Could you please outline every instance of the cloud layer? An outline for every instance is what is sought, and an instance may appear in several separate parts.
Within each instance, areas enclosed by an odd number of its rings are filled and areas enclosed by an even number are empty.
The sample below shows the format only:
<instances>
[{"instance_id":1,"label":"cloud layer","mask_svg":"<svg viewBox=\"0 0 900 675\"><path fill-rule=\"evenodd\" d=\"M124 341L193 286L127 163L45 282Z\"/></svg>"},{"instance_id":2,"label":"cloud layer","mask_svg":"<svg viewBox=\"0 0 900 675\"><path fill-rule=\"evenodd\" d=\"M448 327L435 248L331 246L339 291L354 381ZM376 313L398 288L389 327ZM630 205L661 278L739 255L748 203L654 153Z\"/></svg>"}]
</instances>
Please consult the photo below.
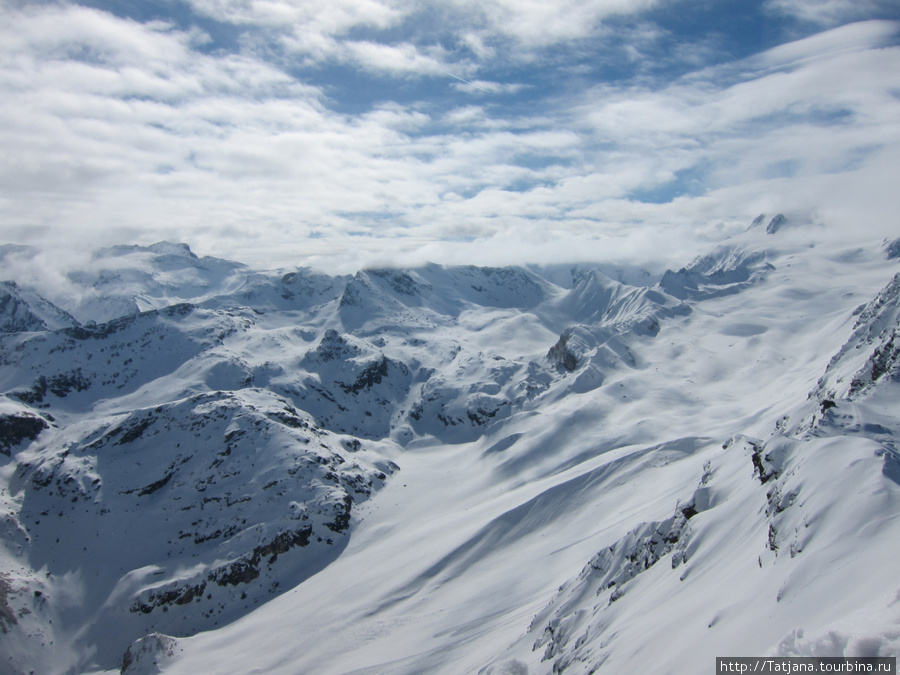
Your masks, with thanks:
<instances>
[{"instance_id":1,"label":"cloud layer","mask_svg":"<svg viewBox=\"0 0 900 675\"><path fill-rule=\"evenodd\" d=\"M116 241L147 243L165 238L188 241L198 251L258 264L293 265L310 261L349 268L375 260L404 262L422 259L483 262L578 259L638 253L674 258L695 244L743 227L759 211L786 210L877 232L894 227L900 171L900 23L882 18L841 25L842 17L861 18L847 3L768 0L758 10L816 24L801 37L740 57L709 36L676 35L662 23L666 3L583 0L549 4L507 0L439 3L344 0L326 5L282 0L192 0L170 17L131 17L71 3L0 4L0 149L0 239L13 243L107 244Z\"/></svg>"}]
</instances>

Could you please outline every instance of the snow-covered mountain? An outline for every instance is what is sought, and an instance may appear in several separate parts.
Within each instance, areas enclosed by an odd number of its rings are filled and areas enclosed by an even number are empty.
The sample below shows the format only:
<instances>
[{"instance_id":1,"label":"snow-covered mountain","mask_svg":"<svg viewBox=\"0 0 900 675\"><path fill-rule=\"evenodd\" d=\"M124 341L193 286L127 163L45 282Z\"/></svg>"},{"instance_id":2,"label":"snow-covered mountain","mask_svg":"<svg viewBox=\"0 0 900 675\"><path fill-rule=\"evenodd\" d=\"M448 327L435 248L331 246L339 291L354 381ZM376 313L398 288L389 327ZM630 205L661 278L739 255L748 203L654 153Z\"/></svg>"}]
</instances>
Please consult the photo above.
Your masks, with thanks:
<instances>
[{"instance_id":1,"label":"snow-covered mountain","mask_svg":"<svg viewBox=\"0 0 900 675\"><path fill-rule=\"evenodd\" d=\"M30 332L52 330L79 324L73 317L42 297L36 292L21 288L13 281L1 281L0 286L0 333Z\"/></svg>"},{"instance_id":2,"label":"snow-covered mountain","mask_svg":"<svg viewBox=\"0 0 900 675\"><path fill-rule=\"evenodd\" d=\"M900 647L900 611L893 563L900 551L900 336L899 242L841 242L826 231L777 217L757 219L749 229L674 271L656 275L625 265L368 269L343 277L306 269L266 271L195 255L182 244L104 248L79 270L70 271L55 297L6 280L0 292L0 671L12 673L488 673L702 672L724 655L895 655Z\"/></svg>"}]
</instances>

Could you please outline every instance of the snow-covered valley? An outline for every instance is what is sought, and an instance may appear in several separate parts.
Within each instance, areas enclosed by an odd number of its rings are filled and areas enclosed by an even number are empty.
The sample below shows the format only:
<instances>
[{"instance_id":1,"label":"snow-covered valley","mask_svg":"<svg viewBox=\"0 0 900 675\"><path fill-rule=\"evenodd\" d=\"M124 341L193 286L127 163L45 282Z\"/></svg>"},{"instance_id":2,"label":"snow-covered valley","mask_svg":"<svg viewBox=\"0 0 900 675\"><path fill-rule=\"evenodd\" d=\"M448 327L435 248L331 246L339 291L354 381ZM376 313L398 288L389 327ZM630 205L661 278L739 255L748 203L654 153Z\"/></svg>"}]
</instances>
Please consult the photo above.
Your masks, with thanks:
<instances>
[{"instance_id":1,"label":"snow-covered valley","mask_svg":"<svg viewBox=\"0 0 900 675\"><path fill-rule=\"evenodd\" d=\"M86 269L70 272L58 293L7 279L0 293L0 672L19 673L476 673L709 672L719 655L896 656L900 650L900 586L895 573L900 546L900 275L898 241L849 241L819 225L787 223L775 216L703 252L681 269L658 274L612 265L384 268L334 276L304 268L269 272L194 254L182 244L105 248ZM6 247L1 260L28 259L28 250Z\"/></svg>"}]
</instances>

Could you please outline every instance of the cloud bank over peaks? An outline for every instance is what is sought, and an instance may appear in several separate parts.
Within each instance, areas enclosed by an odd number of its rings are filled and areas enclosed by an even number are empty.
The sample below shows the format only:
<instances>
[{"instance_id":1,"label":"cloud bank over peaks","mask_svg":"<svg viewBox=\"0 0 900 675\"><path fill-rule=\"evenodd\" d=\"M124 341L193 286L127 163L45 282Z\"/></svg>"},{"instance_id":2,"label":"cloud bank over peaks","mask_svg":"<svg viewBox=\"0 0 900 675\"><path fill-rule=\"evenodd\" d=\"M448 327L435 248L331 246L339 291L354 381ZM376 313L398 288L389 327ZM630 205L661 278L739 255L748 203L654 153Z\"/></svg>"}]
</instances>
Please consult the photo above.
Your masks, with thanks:
<instances>
[{"instance_id":1,"label":"cloud bank over peaks","mask_svg":"<svg viewBox=\"0 0 900 675\"><path fill-rule=\"evenodd\" d=\"M72 2L0 4L0 142L6 160L0 167L0 243L94 247L98 244L187 240L198 253L275 266L322 260L346 269L377 258L520 262L631 251L665 240L670 255L742 228L759 212L817 210L823 222L837 228L893 229L900 150L900 28L879 3L857 23L797 29L800 11L844 7L841 3L749 2L738 15L721 3L704 4L689 20L677 2L574 1L565 3L340 1L326 5L286 0L186 0L133 6L108 0L91 0L88 6ZM758 48L748 35L776 35Z\"/></svg>"}]
</instances>

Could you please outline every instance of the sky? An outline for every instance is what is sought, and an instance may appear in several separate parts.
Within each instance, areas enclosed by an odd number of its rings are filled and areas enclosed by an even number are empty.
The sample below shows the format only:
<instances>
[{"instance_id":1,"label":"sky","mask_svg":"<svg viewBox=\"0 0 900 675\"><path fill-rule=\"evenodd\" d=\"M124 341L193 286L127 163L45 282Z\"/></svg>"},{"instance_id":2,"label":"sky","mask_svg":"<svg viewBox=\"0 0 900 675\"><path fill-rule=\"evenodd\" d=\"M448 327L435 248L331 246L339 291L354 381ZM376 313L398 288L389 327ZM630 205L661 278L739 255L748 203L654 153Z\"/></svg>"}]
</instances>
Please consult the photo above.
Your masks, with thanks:
<instances>
[{"instance_id":1,"label":"sky","mask_svg":"<svg viewBox=\"0 0 900 675\"><path fill-rule=\"evenodd\" d=\"M72 250L122 243L187 242L198 255L213 255L264 267L317 266L344 272L367 265L435 262L489 264L621 259L675 261L742 229L759 213L781 213L852 236L900 235L900 0L329 0L86 0L82 2L0 0L0 242Z\"/></svg>"}]
</instances>

